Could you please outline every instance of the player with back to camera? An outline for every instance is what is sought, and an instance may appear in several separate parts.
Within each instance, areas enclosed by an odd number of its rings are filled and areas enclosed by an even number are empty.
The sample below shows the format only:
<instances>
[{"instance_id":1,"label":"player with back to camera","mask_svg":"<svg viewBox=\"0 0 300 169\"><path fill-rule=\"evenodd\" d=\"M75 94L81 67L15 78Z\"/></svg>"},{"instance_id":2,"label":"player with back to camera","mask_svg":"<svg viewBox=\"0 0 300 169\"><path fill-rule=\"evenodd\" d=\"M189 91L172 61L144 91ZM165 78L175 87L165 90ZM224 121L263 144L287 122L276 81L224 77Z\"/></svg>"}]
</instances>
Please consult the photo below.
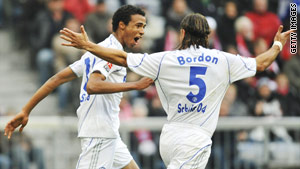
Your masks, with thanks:
<instances>
[{"instance_id":1,"label":"player with back to camera","mask_svg":"<svg viewBox=\"0 0 300 169\"><path fill-rule=\"evenodd\" d=\"M141 90L152 84L153 80L149 78L142 78L140 81L124 83L126 79L126 68L115 65L96 57L87 51L80 59L52 77L36 92L20 113L15 116L6 126L5 130L5 134L10 138L14 130L21 125L20 131L22 131L28 121L29 115L32 109L44 98L60 85L79 77L82 77L82 81L80 95L80 105L76 112L79 119L78 126L78 136L81 140L81 144L82 152L77 163L76 169L99 168L104 168L109 169L114 168L135 169L139 168L133 159L126 146L121 139L118 131L119 127L119 106L122 96L120 92L132 90ZM130 5L126 5L119 8L115 13L113 17L113 33L107 39L96 45L122 50L125 46L130 48L136 45L139 39L143 36L146 23L145 13L139 8Z\"/></svg>"},{"instance_id":2,"label":"player with back to camera","mask_svg":"<svg viewBox=\"0 0 300 169\"><path fill-rule=\"evenodd\" d=\"M109 62L130 68L134 72L140 75L148 77L154 80L162 105L168 116L168 122L164 126L160 138L160 153L163 160L168 169L189 169L191 168L204 169L210 155L212 142L211 138L216 128L221 104L223 98L230 84L241 79L253 76L259 71L264 71L275 59L285 44L292 30L281 33L284 26L280 26L274 38L274 45L267 51L259 55L255 58L245 58L238 55L234 55L214 49L208 49L208 43L209 27L205 17L200 14L190 14L181 21L180 38L181 43L178 50L162 52L150 54L139 54L129 53L119 50L110 50L106 48L98 46L89 41L82 25L81 28L81 33L76 33L66 28L61 30L62 38L72 43L62 44L86 50Z\"/></svg>"}]
</instances>

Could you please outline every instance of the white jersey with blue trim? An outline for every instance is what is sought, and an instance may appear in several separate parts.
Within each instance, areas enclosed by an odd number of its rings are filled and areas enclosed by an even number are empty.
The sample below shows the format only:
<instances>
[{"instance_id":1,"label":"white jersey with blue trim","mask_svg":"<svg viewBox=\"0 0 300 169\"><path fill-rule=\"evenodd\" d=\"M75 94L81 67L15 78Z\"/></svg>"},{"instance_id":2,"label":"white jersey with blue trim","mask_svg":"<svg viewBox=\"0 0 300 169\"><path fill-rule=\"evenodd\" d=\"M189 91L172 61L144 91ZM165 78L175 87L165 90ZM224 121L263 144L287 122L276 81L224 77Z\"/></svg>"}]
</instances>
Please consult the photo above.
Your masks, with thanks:
<instances>
[{"instance_id":1,"label":"white jersey with blue trim","mask_svg":"<svg viewBox=\"0 0 300 169\"><path fill-rule=\"evenodd\" d=\"M86 86L90 76L92 72L98 71L106 77L106 81L117 83L125 82L126 78L126 68L111 64L103 60L98 58L92 54L87 51L79 60L70 65L70 67L77 76L80 77L82 76L82 81L80 95L80 105L77 111L77 115L79 119L78 126L78 137L94 137L115 138L119 136L118 128L120 124L118 115L120 110L119 105L122 97L122 93L105 94L89 95L86 90ZM116 38L112 35L111 35L102 42L98 44L105 47L123 50L122 46Z\"/></svg>"},{"instance_id":2,"label":"white jersey with blue trim","mask_svg":"<svg viewBox=\"0 0 300 169\"><path fill-rule=\"evenodd\" d=\"M232 82L255 75L256 73L256 60L253 58L246 58L217 50L207 49L202 47L196 48L192 45L191 47L183 50L170 51L151 54L138 54L128 53L127 58L128 67L134 72L143 76L149 77L155 80L155 84L163 107L167 114L169 122L177 122L193 124L203 127L209 134L211 137L215 129L217 124L221 103L228 87Z\"/></svg>"}]
</instances>

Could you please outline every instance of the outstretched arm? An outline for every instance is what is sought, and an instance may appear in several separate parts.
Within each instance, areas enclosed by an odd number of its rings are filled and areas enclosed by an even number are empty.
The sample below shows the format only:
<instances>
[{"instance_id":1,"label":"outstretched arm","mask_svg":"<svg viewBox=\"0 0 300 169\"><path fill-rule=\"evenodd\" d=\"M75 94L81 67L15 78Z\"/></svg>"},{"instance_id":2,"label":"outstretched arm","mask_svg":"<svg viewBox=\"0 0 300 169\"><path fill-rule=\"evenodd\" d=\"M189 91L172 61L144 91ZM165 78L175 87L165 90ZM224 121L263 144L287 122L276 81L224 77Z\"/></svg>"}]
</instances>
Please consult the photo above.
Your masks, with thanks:
<instances>
[{"instance_id":1,"label":"outstretched arm","mask_svg":"<svg viewBox=\"0 0 300 169\"><path fill-rule=\"evenodd\" d=\"M88 94L106 94L110 93L123 92L133 90L142 90L146 88L151 85L154 81L152 79L144 77L138 81L134 82L118 83L114 83L106 81L103 80L105 80L105 76L104 76L99 72L95 72L93 73L92 73L87 84L87 90Z\"/></svg>"},{"instance_id":2,"label":"outstretched arm","mask_svg":"<svg viewBox=\"0 0 300 169\"><path fill-rule=\"evenodd\" d=\"M64 28L64 29L60 31L61 35L60 37L65 40L71 43L68 44L64 43L61 45L73 47L80 49L83 49L90 52L96 56L109 62L118 65L122 66L127 67L127 61L126 63L127 53L121 50L108 48L103 47L96 44L90 41L89 40L86 32L85 31L83 26L81 26L81 33L77 33L70 30L71 29Z\"/></svg>"},{"instance_id":3,"label":"outstretched arm","mask_svg":"<svg viewBox=\"0 0 300 169\"><path fill-rule=\"evenodd\" d=\"M7 136L9 140L13 132L17 127L21 126L19 130L21 132L26 125L28 121L29 115L33 108L42 100L47 96L55 89L59 86L64 83L72 80L76 78L78 78L77 77L69 67L65 68L65 69L51 77L45 84L40 87L23 108L12 120L8 122L5 128L5 136Z\"/></svg>"},{"instance_id":4,"label":"outstretched arm","mask_svg":"<svg viewBox=\"0 0 300 169\"><path fill-rule=\"evenodd\" d=\"M270 66L272 62L276 59L277 56L280 52L280 47L277 45L273 45L270 49L265 52L261 54L256 57L257 69L257 71L263 71ZM293 30L290 30L282 33L283 27L281 24L274 38L274 42L277 41L281 43L282 44L282 48L286 43L287 39L288 39L291 32L293 32Z\"/></svg>"}]
</instances>

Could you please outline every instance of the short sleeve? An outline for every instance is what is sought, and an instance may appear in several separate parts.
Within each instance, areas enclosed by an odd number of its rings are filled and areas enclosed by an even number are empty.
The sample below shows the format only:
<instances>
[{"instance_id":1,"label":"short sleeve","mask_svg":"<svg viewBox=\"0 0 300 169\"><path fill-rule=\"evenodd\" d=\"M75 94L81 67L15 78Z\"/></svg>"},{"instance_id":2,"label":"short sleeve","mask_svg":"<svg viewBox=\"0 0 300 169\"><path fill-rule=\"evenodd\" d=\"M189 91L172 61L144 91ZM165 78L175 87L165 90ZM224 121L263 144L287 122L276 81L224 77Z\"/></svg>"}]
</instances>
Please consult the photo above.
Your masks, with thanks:
<instances>
[{"instance_id":1,"label":"short sleeve","mask_svg":"<svg viewBox=\"0 0 300 169\"><path fill-rule=\"evenodd\" d=\"M248 77L254 76L256 73L256 62L255 58L253 58L243 57L239 55L235 55L223 52L221 52L225 55L228 62L229 69L230 73L230 81L231 83Z\"/></svg>"},{"instance_id":2,"label":"short sleeve","mask_svg":"<svg viewBox=\"0 0 300 169\"><path fill-rule=\"evenodd\" d=\"M75 62L70 65L69 66L74 73L75 73L77 77L81 77L83 74L84 66L84 64L81 58L80 60L79 60Z\"/></svg>"},{"instance_id":3,"label":"short sleeve","mask_svg":"<svg viewBox=\"0 0 300 169\"><path fill-rule=\"evenodd\" d=\"M100 59L98 60L97 60L92 70L92 72L94 72L98 71L106 77L110 74L108 73L111 72L113 65L110 63L106 61Z\"/></svg>"},{"instance_id":4,"label":"short sleeve","mask_svg":"<svg viewBox=\"0 0 300 169\"><path fill-rule=\"evenodd\" d=\"M140 54L128 53L127 56L127 64L129 69L134 72L142 76L148 77L152 79L156 79L158 75L159 69L161 65L163 59L166 54L166 52L160 52L158 53L150 54L150 55L146 53L144 54Z\"/></svg>"},{"instance_id":5,"label":"short sleeve","mask_svg":"<svg viewBox=\"0 0 300 169\"><path fill-rule=\"evenodd\" d=\"M108 77L110 73L112 73L116 71L118 71L122 69L123 68L117 65L115 65L104 60L97 58L97 60L92 69L92 72L96 72L97 70L99 72L106 77Z\"/></svg>"}]
</instances>

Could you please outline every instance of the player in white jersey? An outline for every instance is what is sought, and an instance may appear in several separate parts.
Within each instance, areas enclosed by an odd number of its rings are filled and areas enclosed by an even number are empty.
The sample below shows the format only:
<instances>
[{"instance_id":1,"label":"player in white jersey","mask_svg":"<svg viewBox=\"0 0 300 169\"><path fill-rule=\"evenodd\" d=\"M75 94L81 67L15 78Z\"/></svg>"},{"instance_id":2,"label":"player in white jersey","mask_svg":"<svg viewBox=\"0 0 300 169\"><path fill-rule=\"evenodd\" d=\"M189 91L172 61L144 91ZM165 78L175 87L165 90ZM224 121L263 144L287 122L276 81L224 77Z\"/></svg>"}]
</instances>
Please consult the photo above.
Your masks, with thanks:
<instances>
[{"instance_id":1,"label":"player in white jersey","mask_svg":"<svg viewBox=\"0 0 300 169\"><path fill-rule=\"evenodd\" d=\"M87 52L78 60L51 78L42 86L25 106L22 111L13 118L7 125L5 129L5 134L10 138L12 133L17 127L21 125L20 131L22 131L28 121L29 115L31 111L39 102L60 85L79 77L82 77L82 81L80 95L80 105L76 112L79 119L78 126L78 135L81 139L82 152L77 163L76 169L99 168L112 169L110 168L139 169L129 152L126 146L122 141L118 132L119 126L119 106L122 96L121 92L131 90L140 90L149 86L154 81L149 78L144 78L137 82L125 83L126 77L126 68L115 65L96 57L92 54ZM145 13L139 8L130 5L126 5L118 9L113 16L113 33L107 39L96 45L116 49L123 50L123 46L131 47L135 46L144 33L144 28L146 24Z\"/></svg>"},{"instance_id":2,"label":"player in white jersey","mask_svg":"<svg viewBox=\"0 0 300 169\"><path fill-rule=\"evenodd\" d=\"M205 18L200 14L192 14L185 17L181 23L180 37L181 43L179 50L163 52L151 54L134 54L116 50L110 50L96 45L89 41L82 25L81 34L65 29L61 30L62 38L72 43L63 45L87 50L105 60L123 66L128 67L134 72L140 75L152 78L155 82L158 93L164 109L168 116L168 123L163 127L160 139L160 150L161 156L168 169L192 169L190 168L204 169L208 160L212 143L211 138L215 130L217 124L221 103L226 91L230 84L238 80L255 75L257 71L263 71L273 62L287 40L292 30L282 33L283 28L281 25L274 39L274 45L267 51L254 58L246 58L217 50L207 49L208 43L207 38L209 34L209 27Z\"/></svg>"}]
</instances>

